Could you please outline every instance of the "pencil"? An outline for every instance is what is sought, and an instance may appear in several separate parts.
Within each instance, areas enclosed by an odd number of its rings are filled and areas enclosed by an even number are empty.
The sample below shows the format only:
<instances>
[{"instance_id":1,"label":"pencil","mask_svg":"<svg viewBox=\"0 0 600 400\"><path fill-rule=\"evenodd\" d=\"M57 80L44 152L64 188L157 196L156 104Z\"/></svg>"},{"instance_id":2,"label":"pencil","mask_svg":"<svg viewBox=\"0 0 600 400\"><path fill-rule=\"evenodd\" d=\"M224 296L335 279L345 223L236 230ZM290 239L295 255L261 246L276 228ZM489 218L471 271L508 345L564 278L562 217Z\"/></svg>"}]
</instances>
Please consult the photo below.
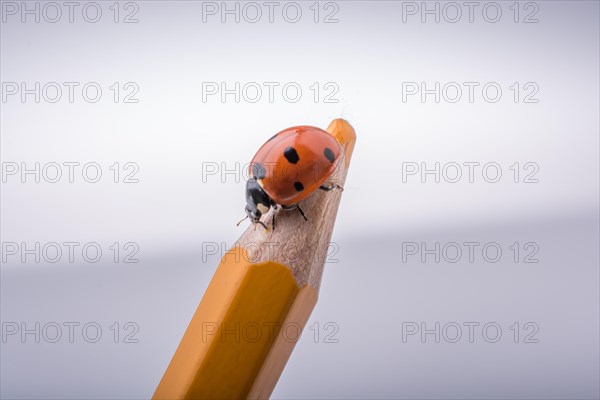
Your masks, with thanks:
<instances>
[{"instance_id":1,"label":"pencil","mask_svg":"<svg viewBox=\"0 0 600 400\"><path fill-rule=\"evenodd\" d=\"M280 211L277 215L276 229L267 231L260 227L250 226L222 259L177 349L154 394L153 399L192 399L269 398L317 301L323 269L342 192L335 190L328 192L317 190L310 197L301 202L307 221L295 210ZM356 139L354 128L342 118L332 121L327 130L341 145L341 154L334 177L337 184L343 187ZM272 210L263 219L270 221Z\"/></svg>"}]
</instances>

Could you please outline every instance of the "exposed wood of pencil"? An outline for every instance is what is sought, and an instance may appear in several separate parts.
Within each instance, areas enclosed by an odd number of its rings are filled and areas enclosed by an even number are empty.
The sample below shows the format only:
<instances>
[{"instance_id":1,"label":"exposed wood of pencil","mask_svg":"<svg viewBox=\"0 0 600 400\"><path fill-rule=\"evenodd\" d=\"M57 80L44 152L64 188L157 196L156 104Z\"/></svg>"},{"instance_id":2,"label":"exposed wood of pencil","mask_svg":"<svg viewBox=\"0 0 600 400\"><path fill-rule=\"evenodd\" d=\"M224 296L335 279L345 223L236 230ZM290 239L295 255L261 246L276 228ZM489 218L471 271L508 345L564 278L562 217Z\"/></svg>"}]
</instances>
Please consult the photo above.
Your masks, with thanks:
<instances>
[{"instance_id":1,"label":"exposed wood of pencil","mask_svg":"<svg viewBox=\"0 0 600 400\"><path fill-rule=\"evenodd\" d=\"M317 301L324 263L342 193L336 190L328 192L318 190L300 204L309 221L305 221L296 209L278 212L275 231L249 227L222 260L167 369L154 395L154 399L199 398L269 398L296 343L297 334L290 335L290 328L303 329ZM331 180L343 187L355 141L354 129L345 121L337 118L327 129L340 143L342 150L339 166ZM262 220L271 222L271 211Z\"/></svg>"}]
</instances>

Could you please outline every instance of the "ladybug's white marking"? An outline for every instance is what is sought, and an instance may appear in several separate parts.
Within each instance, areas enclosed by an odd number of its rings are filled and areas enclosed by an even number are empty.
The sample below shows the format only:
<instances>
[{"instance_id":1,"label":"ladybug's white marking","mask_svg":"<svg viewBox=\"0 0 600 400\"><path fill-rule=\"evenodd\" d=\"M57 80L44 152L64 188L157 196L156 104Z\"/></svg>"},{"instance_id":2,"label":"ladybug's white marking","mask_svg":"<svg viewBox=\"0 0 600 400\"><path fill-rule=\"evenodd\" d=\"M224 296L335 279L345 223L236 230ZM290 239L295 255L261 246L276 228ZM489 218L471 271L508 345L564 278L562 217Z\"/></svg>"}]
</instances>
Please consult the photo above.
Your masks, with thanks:
<instances>
[{"instance_id":1,"label":"ladybug's white marking","mask_svg":"<svg viewBox=\"0 0 600 400\"><path fill-rule=\"evenodd\" d=\"M257 209L262 213L260 214L265 214L269 209L270 208L261 203L258 203L257 205Z\"/></svg>"}]
</instances>

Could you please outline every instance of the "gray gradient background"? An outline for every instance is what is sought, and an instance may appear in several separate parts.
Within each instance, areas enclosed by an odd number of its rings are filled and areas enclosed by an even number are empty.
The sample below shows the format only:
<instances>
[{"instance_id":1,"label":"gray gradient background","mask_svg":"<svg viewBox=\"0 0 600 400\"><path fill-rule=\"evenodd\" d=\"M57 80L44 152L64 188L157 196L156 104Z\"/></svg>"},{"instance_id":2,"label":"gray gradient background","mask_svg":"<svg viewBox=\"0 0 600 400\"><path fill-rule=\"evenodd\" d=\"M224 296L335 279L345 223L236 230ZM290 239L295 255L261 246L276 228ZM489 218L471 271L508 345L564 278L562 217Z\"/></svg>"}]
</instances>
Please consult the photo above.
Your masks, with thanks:
<instances>
[{"instance_id":1,"label":"gray gradient background","mask_svg":"<svg viewBox=\"0 0 600 400\"><path fill-rule=\"evenodd\" d=\"M301 22L220 23L215 16L203 24L201 2L138 2L138 24L114 24L108 14L98 23L21 23L14 17L1 26L1 81L96 81L105 89L113 82L137 82L139 104L113 104L106 91L100 103L23 103L13 100L1 104L1 156L3 162L96 161L106 169L116 161L140 164L139 184L90 183L21 183L15 178L1 186L2 242L100 242L107 254L100 263L23 263L13 257L1 267L1 321L100 323L106 335L98 342L23 343L12 336L1 348L1 397L6 398L145 398L151 397L220 259L214 255L203 261L202 242L233 243L244 229L234 225L243 215L243 183L230 176L224 182L214 177L202 183L202 162L247 163L259 145L278 130L300 123L326 127L331 119L344 116L357 128L358 140L332 240L340 248L326 267L319 302L308 324L334 322L339 326L338 343L315 343L310 330L300 340L272 396L278 398L599 398L598 150L599 146L599 3L539 1L538 24L514 24L506 3L501 3L505 16L496 24L487 23L477 13L475 23L421 23L416 15L403 24L401 2L339 2L338 24L314 24L306 2ZM500 103L401 102L402 81L496 81L506 90ZM298 103L202 102L201 88L204 81L298 81L306 92ZM507 175L498 183L421 183L416 177L402 184L400 169L403 162L499 162ZM506 252L500 262L420 262L416 256L402 263L402 242L499 242ZM400 339L402 322L497 322L505 330L499 343L487 343L480 337L454 343ZM139 264L111 263L107 248L113 241L139 243ZM538 184L512 183L507 168L516 161L539 164ZM513 82L537 82L539 104L513 103L507 89ZM507 248L512 242L537 242L539 264L514 263ZM116 321L137 323L139 344L112 343L108 327ZM307 89L313 82L337 82L339 104L314 103ZM509 325L536 322L539 344L513 343Z\"/></svg>"}]
</instances>

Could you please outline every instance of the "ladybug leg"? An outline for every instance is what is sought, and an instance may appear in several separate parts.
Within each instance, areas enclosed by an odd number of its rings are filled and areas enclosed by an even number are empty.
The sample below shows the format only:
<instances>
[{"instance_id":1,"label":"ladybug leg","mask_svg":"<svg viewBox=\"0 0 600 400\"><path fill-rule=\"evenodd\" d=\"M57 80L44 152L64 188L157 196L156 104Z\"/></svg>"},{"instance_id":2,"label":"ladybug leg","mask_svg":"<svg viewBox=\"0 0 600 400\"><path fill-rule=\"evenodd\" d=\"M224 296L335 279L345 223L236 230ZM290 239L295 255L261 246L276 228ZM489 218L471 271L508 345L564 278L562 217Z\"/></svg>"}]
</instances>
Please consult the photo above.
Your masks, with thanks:
<instances>
[{"instance_id":1,"label":"ladybug leg","mask_svg":"<svg viewBox=\"0 0 600 400\"><path fill-rule=\"evenodd\" d=\"M272 224L272 226L273 231L275 230L275 226L276 216L281 208L282 207L278 204L273 204Z\"/></svg>"},{"instance_id":2,"label":"ladybug leg","mask_svg":"<svg viewBox=\"0 0 600 400\"><path fill-rule=\"evenodd\" d=\"M275 219L278 209L277 205L274 209L272 216L272 225L273 233L275 230L275 221L276 217Z\"/></svg>"},{"instance_id":3,"label":"ladybug leg","mask_svg":"<svg viewBox=\"0 0 600 400\"><path fill-rule=\"evenodd\" d=\"M332 184L328 186L324 185L322 185L318 188L325 191L329 191L337 189L341 191L343 191L343 187L340 186L336 184Z\"/></svg>"},{"instance_id":4,"label":"ladybug leg","mask_svg":"<svg viewBox=\"0 0 600 400\"><path fill-rule=\"evenodd\" d=\"M264 229L268 231L268 227L262 222L260 221L258 221L252 225L254 225L254 232L256 229L256 225L260 224Z\"/></svg>"},{"instance_id":5,"label":"ladybug leg","mask_svg":"<svg viewBox=\"0 0 600 400\"><path fill-rule=\"evenodd\" d=\"M298 204L294 204L294 205L287 206L283 205L281 207L286 210L298 209L300 213L305 220L306 221L308 220L305 214Z\"/></svg>"},{"instance_id":6,"label":"ladybug leg","mask_svg":"<svg viewBox=\"0 0 600 400\"><path fill-rule=\"evenodd\" d=\"M296 206L297 210L298 209L305 221L307 221L307 216L306 218L305 214L301 208L297 205Z\"/></svg>"}]
</instances>

